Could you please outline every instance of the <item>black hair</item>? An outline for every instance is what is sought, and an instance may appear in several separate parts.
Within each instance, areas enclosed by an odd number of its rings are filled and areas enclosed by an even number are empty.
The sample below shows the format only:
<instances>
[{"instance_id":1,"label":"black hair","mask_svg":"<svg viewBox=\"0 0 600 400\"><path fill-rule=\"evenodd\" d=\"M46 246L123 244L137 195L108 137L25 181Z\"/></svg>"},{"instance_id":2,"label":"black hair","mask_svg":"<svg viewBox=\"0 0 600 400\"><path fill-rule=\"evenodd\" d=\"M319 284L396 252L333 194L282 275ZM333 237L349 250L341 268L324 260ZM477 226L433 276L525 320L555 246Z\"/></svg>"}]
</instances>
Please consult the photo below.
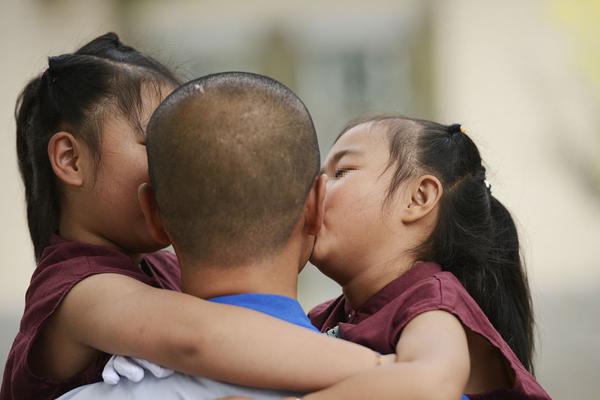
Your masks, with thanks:
<instances>
[{"instance_id":1,"label":"black hair","mask_svg":"<svg viewBox=\"0 0 600 400\"><path fill-rule=\"evenodd\" d=\"M19 168L25 187L28 225L36 259L39 260L53 233L57 233L60 216L60 200L59 189L47 153L48 143L54 134L62 130L68 131L86 144L99 163L102 121L108 111L116 112L128 120L137 131L141 133L140 116L144 90L148 85L159 93L162 86L178 86L179 81L167 68L150 57L122 43L115 33L108 33L94 39L75 52L48 58L48 67L41 75L31 80L19 95L15 106L16 132L16 144Z\"/></svg>"},{"instance_id":2,"label":"black hair","mask_svg":"<svg viewBox=\"0 0 600 400\"><path fill-rule=\"evenodd\" d=\"M390 115L383 115L354 121L343 130L340 136L353 127L365 123L372 123L382 127L388 134L390 149L389 168L396 168L388 192L387 200L391 199L394 193L405 179L423 173L435 175L442 183L443 193L439 203L437 223L429 237L414 251L416 259L437 262L445 270L454 274L478 304L496 329L529 371L533 372L532 356L534 347L533 332L534 322L531 299L526 273L521 255L517 230L511 214L493 194L486 178L486 172L477 146L458 124L444 125L429 121Z\"/></svg>"},{"instance_id":3,"label":"black hair","mask_svg":"<svg viewBox=\"0 0 600 400\"><path fill-rule=\"evenodd\" d=\"M224 72L203 77L185 84L164 100L153 115L148 126L147 147L150 176L163 222L182 258L195 263L232 266L258 260L279 250L287 241L304 208L306 198L319 171L320 156L314 124L304 104L291 90L279 82L265 76L241 72Z\"/></svg>"}]
</instances>

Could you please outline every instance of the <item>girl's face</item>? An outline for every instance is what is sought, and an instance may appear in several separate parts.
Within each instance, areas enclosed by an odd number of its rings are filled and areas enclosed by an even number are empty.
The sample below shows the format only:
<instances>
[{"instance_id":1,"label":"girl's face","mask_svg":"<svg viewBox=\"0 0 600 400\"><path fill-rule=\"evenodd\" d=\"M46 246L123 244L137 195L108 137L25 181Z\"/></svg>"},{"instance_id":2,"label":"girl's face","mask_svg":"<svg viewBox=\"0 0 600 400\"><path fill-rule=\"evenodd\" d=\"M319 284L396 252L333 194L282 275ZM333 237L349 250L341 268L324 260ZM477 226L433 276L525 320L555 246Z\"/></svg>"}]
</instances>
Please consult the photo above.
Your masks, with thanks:
<instances>
[{"instance_id":1,"label":"girl's face","mask_svg":"<svg viewBox=\"0 0 600 400\"><path fill-rule=\"evenodd\" d=\"M389 204L384 205L394 168L387 168L389 160L389 146L387 136L381 127L368 123L364 123L349 130L335 143L327 157L324 166L324 172L329 176L324 204L325 213L322 227L317 237L311 261L315 265L324 273L343 285L366 269L384 267L393 261L398 252L398 241L402 236L402 224L395 204L402 198L404 190L402 184Z\"/></svg>"},{"instance_id":2,"label":"girl's face","mask_svg":"<svg viewBox=\"0 0 600 400\"><path fill-rule=\"evenodd\" d=\"M147 157L145 143L145 129L152 113L160 102L159 96L148 95L144 96L140 122L144 132L142 133L132 127L126 119L117 115L108 115L104 122L100 145L101 156L99 166L91 169L96 175L87 179L91 183L88 193L89 208L82 217L87 219L86 226L108 243L131 254L154 251L163 247L150 238L138 201L137 192L141 183L149 182Z\"/></svg>"}]
</instances>

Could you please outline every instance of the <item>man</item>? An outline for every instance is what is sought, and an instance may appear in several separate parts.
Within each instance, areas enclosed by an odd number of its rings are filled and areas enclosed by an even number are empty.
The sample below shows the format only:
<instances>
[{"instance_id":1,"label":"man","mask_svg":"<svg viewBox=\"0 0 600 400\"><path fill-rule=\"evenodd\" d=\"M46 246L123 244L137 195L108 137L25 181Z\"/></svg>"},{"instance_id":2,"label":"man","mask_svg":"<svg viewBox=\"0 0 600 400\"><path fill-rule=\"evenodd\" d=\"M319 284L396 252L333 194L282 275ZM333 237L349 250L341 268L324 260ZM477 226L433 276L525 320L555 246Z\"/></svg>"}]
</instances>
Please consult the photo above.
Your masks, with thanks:
<instances>
[{"instance_id":1,"label":"man","mask_svg":"<svg viewBox=\"0 0 600 400\"><path fill-rule=\"evenodd\" d=\"M200 78L183 86L166 99L153 115L147 130L147 147L151 184L140 187L140 200L151 234L165 244L172 243L181 263L183 290L187 293L217 302L251 308L315 331L296 299L297 276L309 257L322 220L325 177L319 174L320 159L316 134L310 115L301 101L287 87L267 77L245 73L221 73ZM115 398L163 399L179 395L185 398L211 398L228 395L281 399L282 393L256 390L180 374L161 379L147 373L142 382L136 383L123 379L116 386L100 383L76 389L64 395L63 399Z\"/></svg>"}]
</instances>

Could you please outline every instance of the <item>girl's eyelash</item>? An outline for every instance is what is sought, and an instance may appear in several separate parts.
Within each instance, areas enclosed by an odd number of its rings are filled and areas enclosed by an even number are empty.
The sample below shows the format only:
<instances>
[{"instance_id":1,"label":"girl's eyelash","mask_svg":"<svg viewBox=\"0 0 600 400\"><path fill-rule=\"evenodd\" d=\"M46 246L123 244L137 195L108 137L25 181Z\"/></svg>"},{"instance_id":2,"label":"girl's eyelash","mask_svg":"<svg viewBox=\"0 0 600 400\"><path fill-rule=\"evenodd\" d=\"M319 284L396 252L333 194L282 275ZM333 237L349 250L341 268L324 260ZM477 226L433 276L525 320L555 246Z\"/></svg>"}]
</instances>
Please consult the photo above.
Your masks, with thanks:
<instances>
[{"instance_id":1,"label":"girl's eyelash","mask_svg":"<svg viewBox=\"0 0 600 400\"><path fill-rule=\"evenodd\" d=\"M347 173L353 170L352 168L339 168L334 171L334 177L336 178L340 178L346 174Z\"/></svg>"}]
</instances>

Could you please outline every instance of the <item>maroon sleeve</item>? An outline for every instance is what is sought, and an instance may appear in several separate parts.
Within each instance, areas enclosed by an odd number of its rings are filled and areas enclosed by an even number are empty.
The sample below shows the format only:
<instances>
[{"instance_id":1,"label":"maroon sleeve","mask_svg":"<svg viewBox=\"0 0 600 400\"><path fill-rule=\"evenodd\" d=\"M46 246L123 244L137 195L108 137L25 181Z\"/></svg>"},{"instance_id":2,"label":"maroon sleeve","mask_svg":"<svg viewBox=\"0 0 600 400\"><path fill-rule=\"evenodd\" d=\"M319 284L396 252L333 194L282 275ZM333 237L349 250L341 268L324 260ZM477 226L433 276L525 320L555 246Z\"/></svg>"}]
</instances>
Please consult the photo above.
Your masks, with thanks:
<instances>
[{"instance_id":1,"label":"maroon sleeve","mask_svg":"<svg viewBox=\"0 0 600 400\"><path fill-rule=\"evenodd\" d=\"M390 344L396 345L404 328L415 317L425 312L437 310L445 311L452 314L461 322L464 327L482 336L500 352L507 363L512 369L515 379L513 388L494 391L489 393L469 396L474 399L494 400L507 398L516 399L551 399L531 374L525 369L509 346L503 339L474 300L455 277L450 272L442 272L431 278L423 281L414 287L412 292L397 309L393 320L390 338Z\"/></svg>"},{"instance_id":2,"label":"maroon sleeve","mask_svg":"<svg viewBox=\"0 0 600 400\"><path fill-rule=\"evenodd\" d=\"M100 360L95 361L92 366L72 379L62 381L41 376L34 373L31 367L29 357L32 346L48 320L55 312L71 289L79 282L93 273L86 259L82 258L52 265L38 267L32 279L26 295L26 305L19 332L14 341L6 363L0 400L15 399L47 399L54 398L74 387L99 380L101 371L95 374L92 368L96 367Z\"/></svg>"},{"instance_id":3,"label":"maroon sleeve","mask_svg":"<svg viewBox=\"0 0 600 400\"><path fill-rule=\"evenodd\" d=\"M34 273L27 292L25 309L21 322L20 330L14 341L6 363L0 396L0 400L19 399L53 399L73 388L100 380L103 366L108 358L106 354L100 353L97 359L82 372L67 380L58 380L36 375L32 370L29 358L32 346L50 317L54 314L66 296L75 285L90 276L103 273L113 273L127 276L147 284L161 287L164 280L164 288L179 289L179 269L157 268L159 276L153 279L145 274L127 258L102 255L104 256L76 257L49 264L40 264ZM156 267L162 261L168 263L170 268L176 264L176 257L165 254L153 257L153 266Z\"/></svg>"},{"instance_id":4,"label":"maroon sleeve","mask_svg":"<svg viewBox=\"0 0 600 400\"><path fill-rule=\"evenodd\" d=\"M440 310L442 306L441 286L439 280L434 277L420 282L411 288L409 293L399 301L396 299L396 303L395 311L391 319L391 325L389 328L389 347L395 349L401 334L406 325L417 316L425 312L436 310Z\"/></svg>"},{"instance_id":5,"label":"maroon sleeve","mask_svg":"<svg viewBox=\"0 0 600 400\"><path fill-rule=\"evenodd\" d=\"M485 337L496 346L502 340L483 312L457 279L450 272L442 272L420 282L412 287L409 295L403 299L402 304L397 309L393 318L392 341L397 342L402 331L407 324L418 315L430 311L439 310L451 313L467 328Z\"/></svg>"}]
</instances>

